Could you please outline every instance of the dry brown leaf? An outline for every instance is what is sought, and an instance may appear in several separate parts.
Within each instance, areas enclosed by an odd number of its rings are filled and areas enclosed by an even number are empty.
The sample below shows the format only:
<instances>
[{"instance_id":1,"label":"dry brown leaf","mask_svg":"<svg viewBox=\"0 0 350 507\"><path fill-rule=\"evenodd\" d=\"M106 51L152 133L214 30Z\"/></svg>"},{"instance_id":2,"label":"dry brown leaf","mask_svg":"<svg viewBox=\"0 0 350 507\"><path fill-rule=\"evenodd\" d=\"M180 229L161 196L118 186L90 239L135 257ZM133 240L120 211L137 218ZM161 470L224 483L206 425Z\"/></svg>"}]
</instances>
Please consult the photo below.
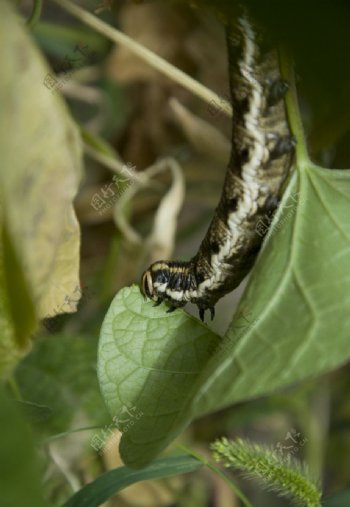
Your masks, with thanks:
<instances>
[{"instance_id":1,"label":"dry brown leaf","mask_svg":"<svg viewBox=\"0 0 350 507\"><path fill-rule=\"evenodd\" d=\"M81 145L79 133L60 97L54 93L51 87L52 77L50 71L21 22L12 11L7 2L0 2L0 48L2 67L2 77L0 85L0 98L3 105L0 121L1 162L0 175L6 226L24 272L40 318L62 313L75 311L80 294L79 273L79 258L80 232L72 205L81 175Z\"/></svg>"}]
</instances>

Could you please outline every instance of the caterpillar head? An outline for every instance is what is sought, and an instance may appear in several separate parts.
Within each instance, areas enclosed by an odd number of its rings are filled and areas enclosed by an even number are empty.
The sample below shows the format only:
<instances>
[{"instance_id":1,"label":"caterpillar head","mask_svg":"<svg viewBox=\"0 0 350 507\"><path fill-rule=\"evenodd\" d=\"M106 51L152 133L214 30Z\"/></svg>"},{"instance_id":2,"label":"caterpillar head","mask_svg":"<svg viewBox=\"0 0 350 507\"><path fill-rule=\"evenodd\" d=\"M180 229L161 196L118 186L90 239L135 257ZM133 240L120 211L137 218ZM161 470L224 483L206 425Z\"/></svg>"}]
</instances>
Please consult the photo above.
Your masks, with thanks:
<instances>
[{"instance_id":1,"label":"caterpillar head","mask_svg":"<svg viewBox=\"0 0 350 507\"><path fill-rule=\"evenodd\" d=\"M157 301L166 297L166 291L171 275L171 271L169 263L165 261L159 261L152 264L143 274L141 278L141 282L140 287L141 292L144 297Z\"/></svg>"},{"instance_id":2,"label":"caterpillar head","mask_svg":"<svg viewBox=\"0 0 350 507\"><path fill-rule=\"evenodd\" d=\"M191 290L195 289L196 285L195 279L190 268L189 263L185 262L163 261L157 261L150 266L143 274L141 280L141 293L147 298L149 298L159 303L164 300L168 301L172 306L179 307L184 306L187 302L191 300Z\"/></svg>"},{"instance_id":3,"label":"caterpillar head","mask_svg":"<svg viewBox=\"0 0 350 507\"><path fill-rule=\"evenodd\" d=\"M212 320L214 316L214 307L208 304L206 300L200 301L196 296L197 282L190 263L184 262L177 262L159 261L152 264L143 274L141 279L140 290L144 297L154 300L156 306L165 300L169 306L168 313L185 305L189 301L197 304L199 311L200 319L204 322L204 314L206 309L210 310Z\"/></svg>"}]
</instances>

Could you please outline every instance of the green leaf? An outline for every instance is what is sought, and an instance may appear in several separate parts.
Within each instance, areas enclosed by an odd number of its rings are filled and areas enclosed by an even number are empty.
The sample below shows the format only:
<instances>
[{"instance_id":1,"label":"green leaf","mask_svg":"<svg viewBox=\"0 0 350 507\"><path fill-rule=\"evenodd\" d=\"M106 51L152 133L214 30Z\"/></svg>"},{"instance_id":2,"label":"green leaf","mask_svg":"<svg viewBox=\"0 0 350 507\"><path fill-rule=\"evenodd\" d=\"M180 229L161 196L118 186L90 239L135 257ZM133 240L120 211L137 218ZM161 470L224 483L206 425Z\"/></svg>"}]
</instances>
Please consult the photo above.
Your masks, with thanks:
<instances>
[{"instance_id":1,"label":"green leaf","mask_svg":"<svg viewBox=\"0 0 350 507\"><path fill-rule=\"evenodd\" d=\"M14 246L11 240L10 234L5 224L2 224L2 236L0 240L2 244L2 254L4 282L3 289L7 294L8 308L11 318L11 322L19 349L25 350L30 333L34 331L36 327L36 315L34 303L22 269L21 264ZM19 314L18 309L20 309L20 319Z\"/></svg>"},{"instance_id":2,"label":"green leaf","mask_svg":"<svg viewBox=\"0 0 350 507\"><path fill-rule=\"evenodd\" d=\"M44 507L41 482L34 446L33 438L28 426L25 422L18 409L5 395L2 389L0 389L0 479L1 505L8 507L16 507L20 506L33 507Z\"/></svg>"},{"instance_id":3,"label":"green leaf","mask_svg":"<svg viewBox=\"0 0 350 507\"><path fill-rule=\"evenodd\" d=\"M167 445L196 417L242 400L269 393L295 382L324 373L344 363L350 356L350 342L348 338L350 315L346 310L349 306L350 278L347 274L350 245L350 222L348 218L350 187L350 171L327 170L310 165L294 175L289 185L233 322L214 353L215 344L221 339L198 321L180 310L167 315L163 306L153 308L152 303L143 301L136 287L122 290L113 301L102 327L99 350L99 376L102 393L112 416L120 414L124 405L136 407L145 414L123 433L120 448L124 461L131 466L143 466Z\"/></svg>"},{"instance_id":4,"label":"green leaf","mask_svg":"<svg viewBox=\"0 0 350 507\"><path fill-rule=\"evenodd\" d=\"M130 464L141 466L147 462L168 443L172 440L173 429L178 415L183 409L186 403L186 397L218 342L219 338L204 325L195 319L182 312L166 313L164 304L155 309L150 302L144 301L139 292L139 288L135 286L121 290L114 299L106 315L101 332L98 357L98 373L101 390L111 415L117 418L120 428L124 431L122 449L128 454L123 457ZM131 441L136 443L135 449L127 444L130 435Z\"/></svg>"},{"instance_id":5,"label":"green leaf","mask_svg":"<svg viewBox=\"0 0 350 507\"><path fill-rule=\"evenodd\" d=\"M139 472L126 467L122 467L105 473L89 484L84 487L66 502L63 507L97 507L107 500L113 495L122 489L137 482L153 479L159 479L171 476L192 472L197 470L203 465L200 461L193 457L189 456L177 456L158 460Z\"/></svg>"},{"instance_id":6,"label":"green leaf","mask_svg":"<svg viewBox=\"0 0 350 507\"><path fill-rule=\"evenodd\" d=\"M28 420L35 424L39 422L47 421L52 415L52 411L48 406L42 405L36 403L25 401L19 400L21 401L17 401L18 405L21 407L23 412L26 416Z\"/></svg>"},{"instance_id":7,"label":"green leaf","mask_svg":"<svg viewBox=\"0 0 350 507\"><path fill-rule=\"evenodd\" d=\"M21 333L16 331L14 316L12 312L13 309L8 292L9 282L8 283L7 259L12 257L8 255L9 251L4 244L5 233L2 221L2 210L0 205L0 329L1 333L0 344L0 377L7 378L11 375L14 367L24 353L26 344ZM23 329L25 323L29 324L28 333L31 329L30 322L26 322L26 316L24 313L21 329ZM26 308L33 309L31 298L27 303ZM27 293L24 291L21 298ZM20 271L16 274L20 277Z\"/></svg>"},{"instance_id":8,"label":"green leaf","mask_svg":"<svg viewBox=\"0 0 350 507\"><path fill-rule=\"evenodd\" d=\"M227 333L225 353L217 356L199 381L200 385L196 399L196 414L207 412L241 400L265 394L305 378L322 374L345 363L350 358L350 342L349 337L350 315L347 309L350 303L350 277L348 271L350 244L350 223L348 216L350 197L350 171L329 170L309 165L303 170L295 174L281 204L260 257L254 269L238 310L248 309L252 311L251 320L255 325L247 326L245 333L237 340L234 320ZM298 203L294 201L298 194Z\"/></svg>"},{"instance_id":9,"label":"green leaf","mask_svg":"<svg viewBox=\"0 0 350 507\"><path fill-rule=\"evenodd\" d=\"M51 434L67 430L73 417L80 409L92 424L105 424L108 420L108 415L100 395L96 375L97 338L90 336L55 335L54 340L42 339L37 341L33 350L18 366L16 372L16 380L23 399L29 404L46 407L46 415L37 413L37 417L31 419L38 429Z\"/></svg>"}]
</instances>

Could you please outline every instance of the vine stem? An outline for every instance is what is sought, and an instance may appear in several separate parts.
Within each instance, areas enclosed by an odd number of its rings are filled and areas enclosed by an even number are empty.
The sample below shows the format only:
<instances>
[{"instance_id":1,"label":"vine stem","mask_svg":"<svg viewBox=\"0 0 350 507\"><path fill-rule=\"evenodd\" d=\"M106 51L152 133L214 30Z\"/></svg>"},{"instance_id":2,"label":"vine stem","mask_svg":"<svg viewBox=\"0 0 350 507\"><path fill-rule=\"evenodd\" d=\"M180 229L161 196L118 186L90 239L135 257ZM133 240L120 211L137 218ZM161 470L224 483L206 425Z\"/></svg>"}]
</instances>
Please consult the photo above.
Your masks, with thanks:
<instances>
[{"instance_id":1,"label":"vine stem","mask_svg":"<svg viewBox=\"0 0 350 507\"><path fill-rule=\"evenodd\" d=\"M51 0L84 23L114 42L122 45L149 64L151 66L194 94L209 104L213 106L213 102L222 111L229 116L232 116L232 109L231 105L217 94L156 54L135 41L125 34L121 32L84 9L76 5L69 0Z\"/></svg>"},{"instance_id":2,"label":"vine stem","mask_svg":"<svg viewBox=\"0 0 350 507\"><path fill-rule=\"evenodd\" d=\"M42 10L43 0L34 0L34 4L33 7L32 12L26 23L29 28L33 29L36 24L39 20L41 15Z\"/></svg>"},{"instance_id":3,"label":"vine stem","mask_svg":"<svg viewBox=\"0 0 350 507\"><path fill-rule=\"evenodd\" d=\"M279 51L281 75L289 84L289 90L285 98L286 107L291 130L297 142L296 149L296 159L298 168L300 169L308 165L312 164L309 157L304 129L302 123L296 88L294 69L292 58L284 48Z\"/></svg>"},{"instance_id":4,"label":"vine stem","mask_svg":"<svg viewBox=\"0 0 350 507\"><path fill-rule=\"evenodd\" d=\"M200 454L182 444L177 444L177 447L188 454L191 455L200 461L208 468L214 473L220 477L225 483L229 485L229 486L246 507L253 507L248 499L238 487L225 473L221 471L221 469L209 461L204 457Z\"/></svg>"},{"instance_id":5,"label":"vine stem","mask_svg":"<svg viewBox=\"0 0 350 507\"><path fill-rule=\"evenodd\" d=\"M58 439L60 439L68 436L74 433L75 433L97 429L101 429L102 427L103 426L94 425L96 426L91 426L78 428L74 429L64 432L60 433L47 437L44 441L45 443L49 443Z\"/></svg>"}]
</instances>

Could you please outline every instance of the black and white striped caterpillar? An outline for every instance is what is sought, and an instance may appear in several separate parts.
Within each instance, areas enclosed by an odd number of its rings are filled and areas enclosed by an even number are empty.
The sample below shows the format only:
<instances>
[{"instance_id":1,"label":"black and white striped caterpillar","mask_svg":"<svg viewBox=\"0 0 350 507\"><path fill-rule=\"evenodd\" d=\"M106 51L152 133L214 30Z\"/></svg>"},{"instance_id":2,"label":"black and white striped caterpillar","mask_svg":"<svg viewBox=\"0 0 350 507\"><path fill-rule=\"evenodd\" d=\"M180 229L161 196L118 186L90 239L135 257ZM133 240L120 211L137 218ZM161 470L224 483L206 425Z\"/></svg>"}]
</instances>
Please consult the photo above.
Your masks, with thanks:
<instances>
[{"instance_id":1,"label":"black and white striped caterpillar","mask_svg":"<svg viewBox=\"0 0 350 507\"><path fill-rule=\"evenodd\" d=\"M159 261L154 263L143 273L141 281L141 293L158 304L165 300L169 305L169 312L190 302L198 305L200 318L204 320L205 310L210 310L213 319L215 303L223 296L237 287L252 267L262 243L263 235L258 226L259 222L266 215L271 217L278 205L282 186L287 176L292 161L295 141L291 137L287 121L283 97L289 86L280 78L277 51L261 51L255 28L247 15L242 14L233 25L227 27L227 41L229 62L230 89L233 111L232 138L232 149L221 197L213 219L196 255L189 262Z\"/></svg>"}]
</instances>

